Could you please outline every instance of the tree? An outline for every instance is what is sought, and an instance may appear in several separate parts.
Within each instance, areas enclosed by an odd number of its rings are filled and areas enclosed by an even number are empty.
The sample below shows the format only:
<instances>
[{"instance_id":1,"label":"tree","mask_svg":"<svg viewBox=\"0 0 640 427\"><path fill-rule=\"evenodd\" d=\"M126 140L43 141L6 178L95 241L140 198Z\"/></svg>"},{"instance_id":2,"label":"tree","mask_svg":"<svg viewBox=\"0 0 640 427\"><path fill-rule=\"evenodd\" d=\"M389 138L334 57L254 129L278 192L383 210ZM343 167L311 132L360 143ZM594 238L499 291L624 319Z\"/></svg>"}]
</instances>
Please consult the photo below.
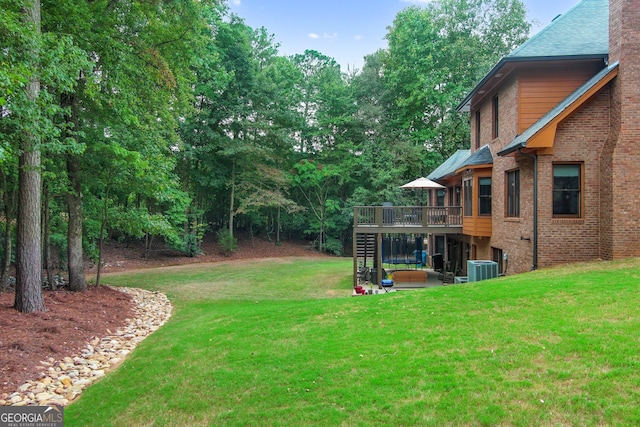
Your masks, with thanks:
<instances>
[{"instance_id":1,"label":"tree","mask_svg":"<svg viewBox=\"0 0 640 427\"><path fill-rule=\"evenodd\" d=\"M311 160L302 160L294 166L294 170L291 176L292 181L301 194L304 201L304 205L308 210L309 214L308 219L308 232L317 234L318 250L322 253L325 245L327 229L333 227L328 221L330 214L340 211L340 202L335 197L340 177L339 170L333 165L327 165L319 164Z\"/></svg>"},{"instance_id":2,"label":"tree","mask_svg":"<svg viewBox=\"0 0 640 427\"><path fill-rule=\"evenodd\" d=\"M68 222L68 256L70 289L80 291L86 288L83 262L86 233L83 206L84 192L92 176L87 169L91 156L102 151L93 145L114 144L117 134L127 135L123 148L144 153L158 162L172 164L172 152L169 148L179 144L175 131L179 118L185 114L192 91L191 86L192 74L190 68L198 56L206 26L205 17L216 9L216 2L181 1L177 2L160 0L123 2L76 2L66 0L48 2L46 27L72 38L84 49L92 63L91 69L76 75L77 85L73 89L56 93L65 112L61 121L69 146L66 155L66 163ZM171 180L171 174L152 174L156 180L153 194L141 195L146 203L139 204L138 209L158 208L161 204L147 203L158 196L160 190L172 187L170 183L156 181ZM147 232L158 231L173 239L176 225L163 221L147 221ZM154 170L167 171L159 163Z\"/></svg>"},{"instance_id":3,"label":"tree","mask_svg":"<svg viewBox=\"0 0 640 427\"><path fill-rule=\"evenodd\" d=\"M16 264L16 287L14 308L21 312L28 313L45 309L41 285L41 192L41 170L40 136L36 130L30 131L24 126L20 141L18 189L17 243ZM36 73L31 76L24 90L25 110L30 112L31 118L37 118L39 111L37 104L40 93L40 81L37 72L39 68L39 54L41 13L39 0L32 0L25 4L24 15L24 23L31 33L29 38L30 44L27 49Z\"/></svg>"},{"instance_id":4,"label":"tree","mask_svg":"<svg viewBox=\"0 0 640 427\"><path fill-rule=\"evenodd\" d=\"M335 129L329 125L333 117L338 118L337 111L331 111L332 106L330 96L336 92L344 84L339 66L335 60L315 50L307 50L302 54L293 55L292 60L300 71L300 77L296 84L296 90L301 114L298 132L299 145L298 150L305 155L321 151L327 146L332 144L332 133Z\"/></svg>"},{"instance_id":5,"label":"tree","mask_svg":"<svg viewBox=\"0 0 640 427\"><path fill-rule=\"evenodd\" d=\"M426 153L437 153L438 157L445 158L457 149L468 146L468 118L456 112L455 107L483 74L499 59L525 40L530 29L525 20L525 9L521 0L443 0L429 3L425 8L410 7L398 13L386 37L389 42L388 54L385 60L385 79L390 92L393 122L408 133L413 141L426 149Z\"/></svg>"},{"instance_id":6,"label":"tree","mask_svg":"<svg viewBox=\"0 0 640 427\"><path fill-rule=\"evenodd\" d=\"M287 196L287 183L283 170L290 164L282 159L289 159L293 144L289 134L292 124L296 122L296 106L291 97L292 81L298 77L296 68L285 58L277 56L277 46L270 35L263 29L253 30L236 16L231 16L228 22L221 23L211 46L209 56L197 70L199 78L196 88L196 115L187 119L183 125L181 134L184 141L183 163L190 174L185 177L191 189L192 196L202 207L205 202L211 207L211 216L217 215L216 223L226 223L227 235L233 238L236 218L241 215L246 219L250 230L254 221L260 221L263 209L296 209L295 204ZM226 205L226 213L215 207Z\"/></svg>"}]
</instances>

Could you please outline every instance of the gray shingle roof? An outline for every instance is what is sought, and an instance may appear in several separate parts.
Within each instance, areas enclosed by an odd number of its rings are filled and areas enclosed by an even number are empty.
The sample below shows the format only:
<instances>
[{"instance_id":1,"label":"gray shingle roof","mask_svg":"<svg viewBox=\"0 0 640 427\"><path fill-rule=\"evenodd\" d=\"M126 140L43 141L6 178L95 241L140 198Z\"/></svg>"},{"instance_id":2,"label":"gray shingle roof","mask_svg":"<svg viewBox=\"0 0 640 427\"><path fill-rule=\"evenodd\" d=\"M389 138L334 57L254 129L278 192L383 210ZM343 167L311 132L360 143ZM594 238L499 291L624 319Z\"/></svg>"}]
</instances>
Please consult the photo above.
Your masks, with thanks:
<instances>
[{"instance_id":1,"label":"gray shingle roof","mask_svg":"<svg viewBox=\"0 0 640 427\"><path fill-rule=\"evenodd\" d=\"M482 165L493 164L493 156L490 149L489 145L485 145L479 149L468 157L458 168L459 169L464 167Z\"/></svg>"},{"instance_id":2,"label":"gray shingle roof","mask_svg":"<svg viewBox=\"0 0 640 427\"><path fill-rule=\"evenodd\" d=\"M469 158L471 150L458 150L430 174L426 178L436 181L455 174L456 170Z\"/></svg>"},{"instance_id":3,"label":"gray shingle roof","mask_svg":"<svg viewBox=\"0 0 640 427\"><path fill-rule=\"evenodd\" d=\"M589 58L607 58L609 50L609 13L608 0L583 0L571 9L557 18L522 45L500 60L494 67L474 88L457 107L457 111L468 111L472 99L485 84L507 64L512 63L546 60L559 60Z\"/></svg>"},{"instance_id":4,"label":"gray shingle roof","mask_svg":"<svg viewBox=\"0 0 640 427\"><path fill-rule=\"evenodd\" d=\"M608 0L584 0L557 18L525 43L510 53L506 58L560 57L569 56L599 55L608 53L608 47L609 13Z\"/></svg>"}]
</instances>

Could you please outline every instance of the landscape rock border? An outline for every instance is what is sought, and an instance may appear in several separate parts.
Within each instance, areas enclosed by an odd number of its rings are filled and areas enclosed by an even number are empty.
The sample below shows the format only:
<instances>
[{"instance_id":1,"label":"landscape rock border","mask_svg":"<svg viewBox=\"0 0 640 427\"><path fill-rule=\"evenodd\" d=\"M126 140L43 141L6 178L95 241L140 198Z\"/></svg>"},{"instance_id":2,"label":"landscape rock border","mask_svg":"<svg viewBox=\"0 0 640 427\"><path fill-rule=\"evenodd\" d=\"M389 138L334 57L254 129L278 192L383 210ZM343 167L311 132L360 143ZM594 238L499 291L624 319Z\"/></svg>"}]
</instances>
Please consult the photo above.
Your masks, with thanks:
<instances>
[{"instance_id":1,"label":"landscape rock border","mask_svg":"<svg viewBox=\"0 0 640 427\"><path fill-rule=\"evenodd\" d=\"M134 288L123 288L115 287L114 289L129 295L134 303L135 318L126 320L127 324L124 328L104 337L93 337L78 356L68 356L58 360L51 358L41 362L44 370L38 379L29 381L20 386L16 392L0 395L0 406L55 405L65 406L72 402L90 385L120 364L131 351L150 334L158 329L170 318L173 308L168 298L163 293Z\"/></svg>"}]
</instances>

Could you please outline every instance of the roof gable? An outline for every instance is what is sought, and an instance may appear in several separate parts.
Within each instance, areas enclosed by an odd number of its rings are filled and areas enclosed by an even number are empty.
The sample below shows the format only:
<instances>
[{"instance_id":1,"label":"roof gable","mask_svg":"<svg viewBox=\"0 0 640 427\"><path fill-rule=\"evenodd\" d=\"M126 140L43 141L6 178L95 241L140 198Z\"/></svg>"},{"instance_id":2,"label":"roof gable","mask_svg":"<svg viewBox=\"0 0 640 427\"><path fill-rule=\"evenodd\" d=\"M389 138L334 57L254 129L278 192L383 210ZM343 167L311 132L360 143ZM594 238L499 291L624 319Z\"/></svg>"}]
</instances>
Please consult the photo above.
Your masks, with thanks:
<instances>
[{"instance_id":1,"label":"roof gable","mask_svg":"<svg viewBox=\"0 0 640 427\"><path fill-rule=\"evenodd\" d=\"M583 0L564 14L553 20L550 24L498 62L494 67L472 90L457 107L458 111L470 111L472 99L483 90L488 83L494 84L498 75L502 78L521 63L529 63L537 61L560 61L572 59L607 59L609 48L609 0Z\"/></svg>"},{"instance_id":2,"label":"roof gable","mask_svg":"<svg viewBox=\"0 0 640 427\"><path fill-rule=\"evenodd\" d=\"M503 156L510 154L520 149L527 148L544 148L550 146L555 138L555 131L558 124L581 106L605 85L613 79L617 74L619 62L615 62L602 70L588 81L571 94L521 134L517 136L512 142L497 154ZM545 142L538 144L530 142L539 136Z\"/></svg>"}]
</instances>

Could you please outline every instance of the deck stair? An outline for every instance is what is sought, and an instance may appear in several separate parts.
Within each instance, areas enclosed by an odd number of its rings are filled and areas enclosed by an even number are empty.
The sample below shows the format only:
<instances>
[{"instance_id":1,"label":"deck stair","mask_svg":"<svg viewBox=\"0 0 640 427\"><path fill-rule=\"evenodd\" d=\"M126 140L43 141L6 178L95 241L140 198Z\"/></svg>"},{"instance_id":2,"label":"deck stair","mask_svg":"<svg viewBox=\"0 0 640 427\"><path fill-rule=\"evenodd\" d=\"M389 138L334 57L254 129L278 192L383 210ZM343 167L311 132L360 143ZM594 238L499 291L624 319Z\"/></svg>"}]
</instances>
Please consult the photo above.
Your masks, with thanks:
<instances>
[{"instance_id":1,"label":"deck stair","mask_svg":"<svg viewBox=\"0 0 640 427\"><path fill-rule=\"evenodd\" d=\"M373 258L375 253L376 238L376 234L357 234L357 243L356 241L357 249L357 258Z\"/></svg>"}]
</instances>

